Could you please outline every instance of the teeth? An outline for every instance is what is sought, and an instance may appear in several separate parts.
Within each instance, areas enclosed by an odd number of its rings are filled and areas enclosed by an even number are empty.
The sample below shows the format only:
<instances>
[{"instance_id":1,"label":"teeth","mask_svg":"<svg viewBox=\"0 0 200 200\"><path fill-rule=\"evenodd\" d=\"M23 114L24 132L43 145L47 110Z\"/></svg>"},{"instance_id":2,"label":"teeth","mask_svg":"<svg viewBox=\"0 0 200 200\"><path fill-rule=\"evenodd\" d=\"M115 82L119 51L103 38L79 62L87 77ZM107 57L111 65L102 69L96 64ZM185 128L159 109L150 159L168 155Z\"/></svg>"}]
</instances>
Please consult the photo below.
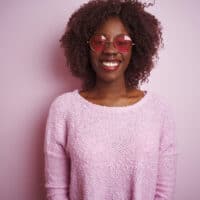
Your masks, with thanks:
<instances>
[{"instance_id":1,"label":"teeth","mask_svg":"<svg viewBox=\"0 0 200 200\"><path fill-rule=\"evenodd\" d=\"M119 65L119 62L110 62L106 61L108 62L104 61L106 62L102 62L104 66L111 67L115 67Z\"/></svg>"}]
</instances>

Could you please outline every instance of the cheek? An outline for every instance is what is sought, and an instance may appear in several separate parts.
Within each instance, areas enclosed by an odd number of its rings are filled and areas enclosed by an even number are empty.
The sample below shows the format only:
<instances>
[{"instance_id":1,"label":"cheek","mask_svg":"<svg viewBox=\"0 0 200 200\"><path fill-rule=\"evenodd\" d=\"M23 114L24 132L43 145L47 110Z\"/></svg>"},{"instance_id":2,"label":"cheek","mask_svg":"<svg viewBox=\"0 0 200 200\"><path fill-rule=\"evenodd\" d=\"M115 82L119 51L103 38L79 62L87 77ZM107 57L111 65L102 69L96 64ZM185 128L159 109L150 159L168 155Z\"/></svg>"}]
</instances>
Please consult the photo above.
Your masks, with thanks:
<instances>
[{"instance_id":1,"label":"cheek","mask_svg":"<svg viewBox=\"0 0 200 200\"><path fill-rule=\"evenodd\" d=\"M124 60L127 66L129 64L131 59L132 53L132 51L128 52L128 53L124 55Z\"/></svg>"},{"instance_id":2,"label":"cheek","mask_svg":"<svg viewBox=\"0 0 200 200\"><path fill-rule=\"evenodd\" d=\"M90 61L93 68L95 68L97 65L98 59L98 55L91 51L90 52Z\"/></svg>"}]
</instances>

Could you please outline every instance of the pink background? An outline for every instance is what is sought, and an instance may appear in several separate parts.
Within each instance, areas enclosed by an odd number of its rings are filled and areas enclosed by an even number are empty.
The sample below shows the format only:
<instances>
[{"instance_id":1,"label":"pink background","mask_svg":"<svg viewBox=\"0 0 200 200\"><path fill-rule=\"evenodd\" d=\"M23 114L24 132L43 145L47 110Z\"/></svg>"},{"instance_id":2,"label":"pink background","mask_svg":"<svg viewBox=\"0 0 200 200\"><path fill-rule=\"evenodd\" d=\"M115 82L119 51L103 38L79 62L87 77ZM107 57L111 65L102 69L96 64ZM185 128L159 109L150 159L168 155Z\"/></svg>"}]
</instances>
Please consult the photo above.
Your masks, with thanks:
<instances>
[{"instance_id":1,"label":"pink background","mask_svg":"<svg viewBox=\"0 0 200 200\"><path fill-rule=\"evenodd\" d=\"M40 0L30 1L21 0L11 1L0 0L0 21L1 25L0 40L0 53L1 57L0 61L1 71L0 75L1 97L0 156L0 200L40 200L44 199L43 150L43 142L46 119L50 103L58 95L66 91L70 91L80 86L80 81L72 76L66 68L63 52L60 48L58 41L64 31L66 22L72 11L82 3L87 1L80 0L38 1ZM200 135L199 120L200 110L199 106L200 98L199 80L200 68L199 54L200 50L200 20L198 12L200 7L200 2L197 0L178 0L172 1L157 1L156 5L148 10L156 15L162 22L164 29L164 36L165 48L160 51L160 59L157 63L156 68L152 71L149 83L142 86L142 89L146 88L165 96L174 109L177 127L177 133L179 153L176 196L176 200L196 200L200 199L200 192L199 188L200 182L200 157L198 153L199 147Z\"/></svg>"}]
</instances>

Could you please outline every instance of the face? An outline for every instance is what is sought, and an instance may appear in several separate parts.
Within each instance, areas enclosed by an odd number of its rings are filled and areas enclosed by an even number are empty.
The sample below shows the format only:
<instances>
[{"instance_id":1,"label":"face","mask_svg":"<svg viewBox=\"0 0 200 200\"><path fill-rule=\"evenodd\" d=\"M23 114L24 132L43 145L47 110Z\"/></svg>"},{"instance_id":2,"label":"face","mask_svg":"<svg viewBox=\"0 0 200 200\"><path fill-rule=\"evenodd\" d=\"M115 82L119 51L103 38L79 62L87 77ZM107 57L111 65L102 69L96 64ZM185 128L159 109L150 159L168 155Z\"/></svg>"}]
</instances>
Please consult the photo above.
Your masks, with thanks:
<instances>
[{"instance_id":1,"label":"face","mask_svg":"<svg viewBox=\"0 0 200 200\"><path fill-rule=\"evenodd\" d=\"M108 82L117 80L124 79L124 73L127 68L130 61L131 56L132 52L132 43L131 39L127 30L119 18L115 17L110 18L96 30L93 37L96 36L95 40L96 42L96 51L93 49L90 50L90 57L92 66L95 72L96 72L97 80L100 80ZM101 41L106 41L104 48L102 48ZM127 41L129 43L123 43ZM91 44L91 39L90 42ZM99 47L98 45L99 42Z\"/></svg>"}]
</instances>

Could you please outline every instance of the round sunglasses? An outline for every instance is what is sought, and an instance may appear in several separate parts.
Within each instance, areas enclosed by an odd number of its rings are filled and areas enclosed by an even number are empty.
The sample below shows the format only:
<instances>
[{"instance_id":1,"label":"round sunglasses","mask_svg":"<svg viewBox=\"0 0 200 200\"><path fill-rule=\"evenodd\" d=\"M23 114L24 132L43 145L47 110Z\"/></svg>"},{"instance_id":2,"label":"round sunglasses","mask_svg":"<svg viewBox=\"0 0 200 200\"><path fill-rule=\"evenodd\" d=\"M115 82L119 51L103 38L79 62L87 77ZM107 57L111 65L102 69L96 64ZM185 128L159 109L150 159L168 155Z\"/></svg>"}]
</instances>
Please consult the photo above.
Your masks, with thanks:
<instances>
[{"instance_id":1,"label":"round sunglasses","mask_svg":"<svg viewBox=\"0 0 200 200\"><path fill-rule=\"evenodd\" d=\"M110 43L112 43L115 48L116 49L121 53L125 53L129 51L132 46L135 45L132 41L131 37L129 35L123 34L118 35L114 38L113 42L110 42L108 40L106 36L102 34L96 34L92 36L88 42L90 47L93 51L98 53L103 51Z\"/></svg>"}]
</instances>

